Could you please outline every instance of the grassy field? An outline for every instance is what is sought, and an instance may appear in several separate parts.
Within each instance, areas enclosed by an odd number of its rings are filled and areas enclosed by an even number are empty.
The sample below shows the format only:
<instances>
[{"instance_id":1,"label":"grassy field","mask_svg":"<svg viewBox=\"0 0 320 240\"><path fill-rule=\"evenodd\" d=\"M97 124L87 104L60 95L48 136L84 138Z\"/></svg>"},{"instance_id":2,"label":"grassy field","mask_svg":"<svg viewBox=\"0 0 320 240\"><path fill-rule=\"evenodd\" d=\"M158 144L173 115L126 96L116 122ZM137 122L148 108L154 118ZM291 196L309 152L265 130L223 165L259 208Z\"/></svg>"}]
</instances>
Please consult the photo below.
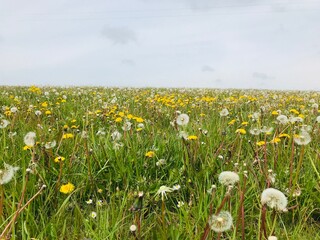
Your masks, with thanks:
<instances>
[{"instance_id":1,"label":"grassy field","mask_svg":"<svg viewBox=\"0 0 320 240\"><path fill-rule=\"evenodd\" d=\"M170 89L116 89L94 88L41 88L33 87L0 87L0 205L0 239L173 239L266 239L275 236L279 239L320 239L320 129L319 92L293 92L242 90Z\"/></svg>"}]
</instances>

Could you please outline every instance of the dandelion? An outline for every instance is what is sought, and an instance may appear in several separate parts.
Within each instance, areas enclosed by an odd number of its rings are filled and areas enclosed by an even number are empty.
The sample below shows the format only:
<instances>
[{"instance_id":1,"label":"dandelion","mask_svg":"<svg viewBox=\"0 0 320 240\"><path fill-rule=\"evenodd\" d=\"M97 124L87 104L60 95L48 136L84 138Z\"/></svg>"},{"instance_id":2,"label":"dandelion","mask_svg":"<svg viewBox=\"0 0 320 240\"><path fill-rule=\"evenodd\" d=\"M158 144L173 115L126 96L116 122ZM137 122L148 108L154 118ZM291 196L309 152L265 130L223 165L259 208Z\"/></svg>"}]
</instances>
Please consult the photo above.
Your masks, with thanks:
<instances>
[{"instance_id":1,"label":"dandelion","mask_svg":"<svg viewBox=\"0 0 320 240\"><path fill-rule=\"evenodd\" d=\"M176 122L177 124L181 126L186 126L188 124L189 120L189 116L186 114L181 114L177 117Z\"/></svg>"},{"instance_id":2,"label":"dandelion","mask_svg":"<svg viewBox=\"0 0 320 240\"><path fill-rule=\"evenodd\" d=\"M228 230L231 228L233 221L231 214L227 211L221 211L220 213L216 215L212 215L209 220L209 225L212 230L218 233L220 233Z\"/></svg>"},{"instance_id":3,"label":"dandelion","mask_svg":"<svg viewBox=\"0 0 320 240\"><path fill-rule=\"evenodd\" d=\"M36 110L35 113L36 116L39 116L43 113L39 110Z\"/></svg>"},{"instance_id":4,"label":"dandelion","mask_svg":"<svg viewBox=\"0 0 320 240\"><path fill-rule=\"evenodd\" d=\"M250 134L255 135L259 135L261 133L260 129L256 128L252 128L251 130L250 128L250 132L249 130Z\"/></svg>"},{"instance_id":5,"label":"dandelion","mask_svg":"<svg viewBox=\"0 0 320 240\"><path fill-rule=\"evenodd\" d=\"M264 141L260 141L256 143L257 146L261 146L266 145L266 142Z\"/></svg>"},{"instance_id":6,"label":"dandelion","mask_svg":"<svg viewBox=\"0 0 320 240\"><path fill-rule=\"evenodd\" d=\"M36 144L35 143L36 133L34 132L29 132L25 135L24 139L24 143L27 145L25 146L32 147Z\"/></svg>"},{"instance_id":7,"label":"dandelion","mask_svg":"<svg viewBox=\"0 0 320 240\"><path fill-rule=\"evenodd\" d=\"M239 129L238 129L234 132L237 133L244 135L246 134L246 130L241 128Z\"/></svg>"},{"instance_id":8,"label":"dandelion","mask_svg":"<svg viewBox=\"0 0 320 240\"><path fill-rule=\"evenodd\" d=\"M269 235L268 240L276 240L279 239L275 236L270 236Z\"/></svg>"},{"instance_id":9,"label":"dandelion","mask_svg":"<svg viewBox=\"0 0 320 240\"><path fill-rule=\"evenodd\" d=\"M4 169L0 169L0 185L3 185L11 181L14 176L14 175L19 169L19 167L14 167L6 163L4 163Z\"/></svg>"},{"instance_id":10,"label":"dandelion","mask_svg":"<svg viewBox=\"0 0 320 240\"><path fill-rule=\"evenodd\" d=\"M123 128L122 126L123 131L129 131L131 128L132 123L128 121L126 121L123 126Z\"/></svg>"},{"instance_id":11,"label":"dandelion","mask_svg":"<svg viewBox=\"0 0 320 240\"><path fill-rule=\"evenodd\" d=\"M320 116L317 116L316 121L318 123L320 123ZM1 127L0 126L0 128L1 128Z\"/></svg>"},{"instance_id":12,"label":"dandelion","mask_svg":"<svg viewBox=\"0 0 320 240\"><path fill-rule=\"evenodd\" d=\"M4 119L0 119L0 129L6 128L10 123L8 120Z\"/></svg>"},{"instance_id":13,"label":"dandelion","mask_svg":"<svg viewBox=\"0 0 320 240\"><path fill-rule=\"evenodd\" d=\"M232 186L239 181L239 175L237 173L230 171L225 171L221 172L218 178L219 182L223 185L227 186L231 185Z\"/></svg>"},{"instance_id":14,"label":"dandelion","mask_svg":"<svg viewBox=\"0 0 320 240\"><path fill-rule=\"evenodd\" d=\"M310 143L311 142L311 138L310 134L306 131L301 131L299 135L295 135L294 138L295 143L299 145L306 145Z\"/></svg>"},{"instance_id":15,"label":"dandelion","mask_svg":"<svg viewBox=\"0 0 320 240\"><path fill-rule=\"evenodd\" d=\"M65 133L67 134L63 134L62 138L65 139L73 138L75 136L71 133Z\"/></svg>"},{"instance_id":16,"label":"dandelion","mask_svg":"<svg viewBox=\"0 0 320 240\"><path fill-rule=\"evenodd\" d=\"M229 113L228 109L225 108L220 111L220 116L223 117L230 115L229 114Z\"/></svg>"},{"instance_id":17,"label":"dandelion","mask_svg":"<svg viewBox=\"0 0 320 240\"><path fill-rule=\"evenodd\" d=\"M188 133L184 131L180 131L179 133L179 137L186 140L188 139Z\"/></svg>"},{"instance_id":18,"label":"dandelion","mask_svg":"<svg viewBox=\"0 0 320 240\"><path fill-rule=\"evenodd\" d=\"M60 188L60 192L66 194L68 194L74 191L75 187L72 183L68 182L68 183L61 186Z\"/></svg>"},{"instance_id":19,"label":"dandelion","mask_svg":"<svg viewBox=\"0 0 320 240\"><path fill-rule=\"evenodd\" d=\"M156 166L160 167L161 166L162 166L166 164L166 160L165 159L161 159L156 162Z\"/></svg>"},{"instance_id":20,"label":"dandelion","mask_svg":"<svg viewBox=\"0 0 320 240\"><path fill-rule=\"evenodd\" d=\"M280 191L276 189L272 188L266 188L262 193L261 197L261 201L262 205L266 205L273 209L275 209L279 211L283 211L286 209L288 201L287 200L286 196Z\"/></svg>"},{"instance_id":21,"label":"dandelion","mask_svg":"<svg viewBox=\"0 0 320 240\"><path fill-rule=\"evenodd\" d=\"M156 196L161 195L162 202L163 200L164 202L164 197L166 197L166 193L169 192L175 191L173 190L175 189L162 185L164 186L161 186L158 190L156 194Z\"/></svg>"},{"instance_id":22,"label":"dandelion","mask_svg":"<svg viewBox=\"0 0 320 240\"><path fill-rule=\"evenodd\" d=\"M55 141L45 143L45 148L48 149L54 148L56 145L56 141L54 140Z\"/></svg>"},{"instance_id":23,"label":"dandelion","mask_svg":"<svg viewBox=\"0 0 320 240\"><path fill-rule=\"evenodd\" d=\"M66 159L64 157L60 156L59 156L55 158L54 161L54 162L58 163L63 161Z\"/></svg>"},{"instance_id":24,"label":"dandelion","mask_svg":"<svg viewBox=\"0 0 320 240\"><path fill-rule=\"evenodd\" d=\"M287 116L283 115L280 115L276 118L279 123L284 125L288 123L288 121L289 121Z\"/></svg>"},{"instance_id":25,"label":"dandelion","mask_svg":"<svg viewBox=\"0 0 320 240\"><path fill-rule=\"evenodd\" d=\"M155 152L151 151L149 151L144 155L147 157L151 158L155 156Z\"/></svg>"},{"instance_id":26,"label":"dandelion","mask_svg":"<svg viewBox=\"0 0 320 240\"><path fill-rule=\"evenodd\" d=\"M135 232L137 230L137 226L134 224L132 224L129 229L131 232Z\"/></svg>"},{"instance_id":27,"label":"dandelion","mask_svg":"<svg viewBox=\"0 0 320 240\"><path fill-rule=\"evenodd\" d=\"M198 137L194 135L191 135L186 138L189 140L197 140L198 138Z\"/></svg>"},{"instance_id":28,"label":"dandelion","mask_svg":"<svg viewBox=\"0 0 320 240\"><path fill-rule=\"evenodd\" d=\"M115 141L119 141L121 139L122 135L120 132L116 130L117 131L114 131L111 135L112 140Z\"/></svg>"}]
</instances>

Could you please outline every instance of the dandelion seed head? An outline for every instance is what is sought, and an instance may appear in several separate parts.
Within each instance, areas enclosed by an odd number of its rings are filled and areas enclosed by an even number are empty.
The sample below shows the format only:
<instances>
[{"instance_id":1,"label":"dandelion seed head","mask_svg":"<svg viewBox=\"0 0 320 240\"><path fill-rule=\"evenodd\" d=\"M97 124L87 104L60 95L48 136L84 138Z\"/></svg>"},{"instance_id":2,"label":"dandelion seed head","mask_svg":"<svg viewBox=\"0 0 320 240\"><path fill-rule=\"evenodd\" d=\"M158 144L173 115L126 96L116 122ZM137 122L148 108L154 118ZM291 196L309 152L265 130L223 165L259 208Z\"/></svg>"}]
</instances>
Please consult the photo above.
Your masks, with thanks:
<instances>
[{"instance_id":1,"label":"dandelion seed head","mask_svg":"<svg viewBox=\"0 0 320 240\"><path fill-rule=\"evenodd\" d=\"M222 172L221 172L218 178L219 182L224 185L226 186L233 185L239 181L239 175L237 173L230 171L224 171Z\"/></svg>"},{"instance_id":2,"label":"dandelion seed head","mask_svg":"<svg viewBox=\"0 0 320 240\"><path fill-rule=\"evenodd\" d=\"M0 185L3 185L11 181L14 176L14 175L19 169L19 167L15 167L10 165L6 163L4 163L4 169L0 169Z\"/></svg>"},{"instance_id":3,"label":"dandelion seed head","mask_svg":"<svg viewBox=\"0 0 320 240\"><path fill-rule=\"evenodd\" d=\"M287 200L286 196L280 191L276 189L272 188L266 188L262 193L261 197L261 201L262 205L266 205L271 208L280 211L284 211L282 210L286 209L288 201Z\"/></svg>"},{"instance_id":4,"label":"dandelion seed head","mask_svg":"<svg viewBox=\"0 0 320 240\"><path fill-rule=\"evenodd\" d=\"M230 213L226 211L222 211L217 215L212 215L209 220L209 225L212 230L219 233L222 232L229 230L231 228L233 221L232 217Z\"/></svg>"},{"instance_id":5,"label":"dandelion seed head","mask_svg":"<svg viewBox=\"0 0 320 240\"><path fill-rule=\"evenodd\" d=\"M189 120L189 116L186 114L181 114L177 117L176 122L177 124L181 126L186 126L188 124Z\"/></svg>"}]
</instances>

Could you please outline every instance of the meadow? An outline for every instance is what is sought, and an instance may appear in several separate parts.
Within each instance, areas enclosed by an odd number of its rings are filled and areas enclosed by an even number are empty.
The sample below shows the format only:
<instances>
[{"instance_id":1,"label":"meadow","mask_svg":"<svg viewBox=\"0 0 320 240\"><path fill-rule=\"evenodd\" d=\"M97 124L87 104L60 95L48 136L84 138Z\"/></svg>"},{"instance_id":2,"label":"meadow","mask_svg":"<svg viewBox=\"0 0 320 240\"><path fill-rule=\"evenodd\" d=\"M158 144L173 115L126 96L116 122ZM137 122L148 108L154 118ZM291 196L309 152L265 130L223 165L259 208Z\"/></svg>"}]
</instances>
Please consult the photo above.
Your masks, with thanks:
<instances>
[{"instance_id":1,"label":"meadow","mask_svg":"<svg viewBox=\"0 0 320 240\"><path fill-rule=\"evenodd\" d=\"M285 239L320 239L320 128L320 92L194 89L145 89L85 87L81 88L27 87L3 87L0 93L0 239L40 239L98 239Z\"/></svg>"}]
</instances>

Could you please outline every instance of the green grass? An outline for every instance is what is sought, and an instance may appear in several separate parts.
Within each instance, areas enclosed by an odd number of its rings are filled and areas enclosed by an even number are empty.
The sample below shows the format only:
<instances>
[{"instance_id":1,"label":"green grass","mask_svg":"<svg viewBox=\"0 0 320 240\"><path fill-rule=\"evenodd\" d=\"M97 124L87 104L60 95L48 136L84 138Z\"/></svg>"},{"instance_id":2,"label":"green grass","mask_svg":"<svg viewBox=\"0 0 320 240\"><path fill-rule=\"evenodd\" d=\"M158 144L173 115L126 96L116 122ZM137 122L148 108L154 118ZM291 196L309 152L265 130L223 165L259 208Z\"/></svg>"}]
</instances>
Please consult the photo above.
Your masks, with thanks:
<instances>
[{"instance_id":1,"label":"green grass","mask_svg":"<svg viewBox=\"0 0 320 240\"><path fill-rule=\"evenodd\" d=\"M262 224L260 194L269 186L284 192L288 200L287 212L276 212L268 207L266 213L266 231L269 236L276 216L274 234L280 239L320 239L320 150L320 123L315 121L319 113L314 103L320 103L320 92L293 92L242 90L219 90L197 89L190 90L168 89L51 88L0 87L0 125L4 119L11 123L4 128L0 128L0 169L4 169L3 162L20 168L10 182L0 186L3 196L0 201L4 207L0 216L0 232L17 240L24 239L201 239L210 214L216 213L228 189L217 180L221 171L232 171L238 173L240 180L230 192L230 199L221 209L230 212L233 218L233 227L220 235L220 239L242 239L242 230L246 239L259 239ZM305 147L300 171L297 170L302 147L294 142L294 134L298 134L305 124L310 126L309 133L312 139ZM303 122L279 124L273 112L278 110L288 117L302 117ZM30 131L36 132L37 145L24 151L24 136ZM178 184L182 187L178 190L170 192L162 199L156 194L161 185L172 187ZM190 120L186 127L175 124L178 112L189 114ZM273 128L271 133L250 134L250 129L256 128L260 129L264 126ZM66 194L60 192L61 186L69 182L75 186L74 190ZM178 134L183 130L190 136L197 136L196 140L183 140ZM214 183L217 187L213 198L207 191ZM112 140L112 134L117 130L123 136L118 140ZM277 144L270 142L284 132L290 137L281 137ZM208 239L217 239L219 235L210 229ZM122 127L127 120L132 124L130 130L124 131ZM229 116L221 117L219 113L224 108L228 108ZM50 149L45 148L45 143L56 141L56 146ZM141 229L133 233L128 229L134 224ZM58 156L66 157L61 164L53 161ZM298 187L302 190L299 196L291 195ZM5 234L2 232L15 217L15 224L11 224ZM73 133L73 138L63 139L65 133ZM144 154L152 150L156 154L150 158ZM235 133L237 129L246 129L246 134ZM267 181L270 174L274 174L275 182ZM245 207L243 218L239 213L241 206ZM290 175L293 180L297 174L297 184L290 182ZM160 166L156 163L163 158L166 163ZM259 141L265 141L267 145L257 146ZM40 117L35 114L36 110L42 111ZM241 192L245 192L243 200L241 205ZM144 192L139 201L138 192ZM245 171L248 177L244 185ZM95 218L91 217L92 212L97 213ZM38 192L43 184L46 188ZM18 107L17 113L11 107ZM180 208L178 202L185 203ZM244 220L244 229L240 226ZM86 203L91 198L92 204ZM14 214L20 209L20 214ZM29 174L27 168L32 170ZM34 196L33 200L26 204Z\"/></svg>"}]
</instances>

